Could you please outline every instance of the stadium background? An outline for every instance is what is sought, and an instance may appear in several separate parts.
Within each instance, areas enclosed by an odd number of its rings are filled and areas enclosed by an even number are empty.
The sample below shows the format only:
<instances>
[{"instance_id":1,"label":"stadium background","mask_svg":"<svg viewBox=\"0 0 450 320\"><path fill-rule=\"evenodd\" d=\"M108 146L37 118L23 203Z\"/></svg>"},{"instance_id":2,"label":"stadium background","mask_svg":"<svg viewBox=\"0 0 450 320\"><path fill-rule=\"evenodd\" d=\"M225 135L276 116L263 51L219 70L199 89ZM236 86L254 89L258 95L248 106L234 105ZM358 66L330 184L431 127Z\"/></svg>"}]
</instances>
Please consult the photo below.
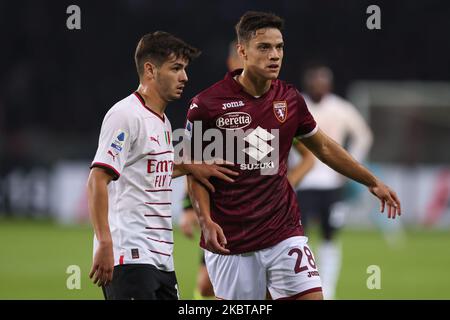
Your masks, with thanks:
<instances>
[{"instance_id":1,"label":"stadium background","mask_svg":"<svg viewBox=\"0 0 450 320\"><path fill-rule=\"evenodd\" d=\"M397 190L404 205L404 215L401 220L390 224L377 213L378 205L362 188L352 184L348 185L349 203L343 210L346 224L341 236L344 253L343 269L337 293L340 299L450 299L450 231L450 41L450 5L442 1L285 1L157 1L129 0L120 2L92 1L40 1L0 2L0 33L2 41L0 58L0 299L101 299L100 290L90 284L87 276L91 259L92 231L88 224L84 187L90 162L95 152L101 121L109 107L138 87L133 58L135 45L142 34L157 30L172 32L201 49L203 55L189 67L190 81L181 100L171 103L167 112L174 128L182 128L189 98L224 76L229 43L234 37L234 25L245 10L273 11L286 19L285 58L280 77L301 87L300 72L309 61L326 62L335 72L335 91L354 102L368 120L375 134L375 140L367 164ZM187 240L176 231L175 261L183 299L191 299L198 259L197 240ZM82 281L81 290L68 290L66 285L68 265L80 265ZM68 30L66 9L71 3L81 7L81 30ZM368 30L366 9L372 3L381 7L381 30ZM366 285L369 265L381 266L382 284L381 290L369 290ZM313 248L316 235L314 229L311 234Z\"/></svg>"}]
</instances>

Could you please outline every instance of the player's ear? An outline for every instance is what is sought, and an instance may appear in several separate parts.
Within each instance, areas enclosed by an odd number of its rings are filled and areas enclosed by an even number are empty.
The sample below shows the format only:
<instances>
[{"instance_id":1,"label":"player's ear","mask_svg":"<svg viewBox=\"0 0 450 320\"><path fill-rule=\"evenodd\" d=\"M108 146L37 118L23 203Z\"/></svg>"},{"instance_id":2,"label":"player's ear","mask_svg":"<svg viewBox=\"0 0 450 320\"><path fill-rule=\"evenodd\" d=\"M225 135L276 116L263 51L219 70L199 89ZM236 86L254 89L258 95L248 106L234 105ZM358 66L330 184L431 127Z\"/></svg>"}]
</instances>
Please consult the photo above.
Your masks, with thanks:
<instances>
[{"instance_id":1,"label":"player's ear","mask_svg":"<svg viewBox=\"0 0 450 320\"><path fill-rule=\"evenodd\" d=\"M244 45L245 44L239 43L235 46L237 46L237 50L238 54L242 59L246 59L247 57L246 50L246 46Z\"/></svg>"},{"instance_id":2,"label":"player's ear","mask_svg":"<svg viewBox=\"0 0 450 320\"><path fill-rule=\"evenodd\" d=\"M156 66L150 62L146 61L143 66L144 68L144 77L148 78L149 79L153 79L155 78L156 70Z\"/></svg>"}]
</instances>

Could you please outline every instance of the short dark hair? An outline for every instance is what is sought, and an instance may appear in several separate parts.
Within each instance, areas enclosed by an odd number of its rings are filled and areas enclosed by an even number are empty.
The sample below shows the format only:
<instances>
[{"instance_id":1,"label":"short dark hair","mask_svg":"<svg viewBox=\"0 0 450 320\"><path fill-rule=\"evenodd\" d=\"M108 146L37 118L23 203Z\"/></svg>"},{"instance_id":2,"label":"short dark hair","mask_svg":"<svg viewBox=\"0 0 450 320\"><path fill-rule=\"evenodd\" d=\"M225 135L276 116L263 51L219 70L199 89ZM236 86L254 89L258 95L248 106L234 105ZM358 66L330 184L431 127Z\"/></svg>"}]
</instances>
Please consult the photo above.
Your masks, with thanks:
<instances>
[{"instance_id":1,"label":"short dark hair","mask_svg":"<svg viewBox=\"0 0 450 320\"><path fill-rule=\"evenodd\" d=\"M150 61L156 65L161 66L173 54L177 59L181 57L189 62L196 58L200 55L201 51L197 49L171 34L163 31L157 31L155 32L146 34L138 42L135 53L135 62L138 74L142 76L144 63Z\"/></svg>"},{"instance_id":2,"label":"short dark hair","mask_svg":"<svg viewBox=\"0 0 450 320\"><path fill-rule=\"evenodd\" d=\"M248 11L241 17L235 28L238 40L239 43L248 42L256 33L257 29L268 28L275 28L282 31L284 26L284 20L275 14L263 12Z\"/></svg>"}]
</instances>

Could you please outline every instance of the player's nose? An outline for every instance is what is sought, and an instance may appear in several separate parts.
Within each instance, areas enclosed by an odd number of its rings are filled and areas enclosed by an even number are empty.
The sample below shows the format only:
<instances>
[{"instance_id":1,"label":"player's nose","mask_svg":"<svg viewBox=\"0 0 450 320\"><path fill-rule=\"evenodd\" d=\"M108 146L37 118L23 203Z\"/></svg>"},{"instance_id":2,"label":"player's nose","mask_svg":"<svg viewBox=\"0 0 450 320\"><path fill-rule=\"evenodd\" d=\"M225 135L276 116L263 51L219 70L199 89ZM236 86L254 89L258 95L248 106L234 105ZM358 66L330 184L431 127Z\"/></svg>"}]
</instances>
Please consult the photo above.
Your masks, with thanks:
<instances>
[{"instance_id":1,"label":"player's nose","mask_svg":"<svg viewBox=\"0 0 450 320\"><path fill-rule=\"evenodd\" d=\"M187 82L188 81L188 77L186 72L187 71L183 70L180 75L180 77L179 81L185 83L183 82Z\"/></svg>"},{"instance_id":2,"label":"player's nose","mask_svg":"<svg viewBox=\"0 0 450 320\"><path fill-rule=\"evenodd\" d=\"M269 54L269 58L270 60L274 60L277 61L281 59L280 54L276 48L272 48Z\"/></svg>"}]
</instances>

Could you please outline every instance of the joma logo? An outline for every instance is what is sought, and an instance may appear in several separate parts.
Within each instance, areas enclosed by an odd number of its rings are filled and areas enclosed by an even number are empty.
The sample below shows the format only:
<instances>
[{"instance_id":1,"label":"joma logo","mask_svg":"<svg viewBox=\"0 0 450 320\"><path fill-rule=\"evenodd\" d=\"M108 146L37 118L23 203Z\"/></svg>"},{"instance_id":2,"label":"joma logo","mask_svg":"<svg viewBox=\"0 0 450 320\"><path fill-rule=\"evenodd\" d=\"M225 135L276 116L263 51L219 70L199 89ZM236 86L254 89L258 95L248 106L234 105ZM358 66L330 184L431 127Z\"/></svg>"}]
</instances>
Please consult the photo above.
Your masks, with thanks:
<instances>
[{"instance_id":1,"label":"joma logo","mask_svg":"<svg viewBox=\"0 0 450 320\"><path fill-rule=\"evenodd\" d=\"M233 101L235 102L231 102L222 104L223 105L222 109L225 110L229 108L243 107L245 105L243 101Z\"/></svg>"}]
</instances>

